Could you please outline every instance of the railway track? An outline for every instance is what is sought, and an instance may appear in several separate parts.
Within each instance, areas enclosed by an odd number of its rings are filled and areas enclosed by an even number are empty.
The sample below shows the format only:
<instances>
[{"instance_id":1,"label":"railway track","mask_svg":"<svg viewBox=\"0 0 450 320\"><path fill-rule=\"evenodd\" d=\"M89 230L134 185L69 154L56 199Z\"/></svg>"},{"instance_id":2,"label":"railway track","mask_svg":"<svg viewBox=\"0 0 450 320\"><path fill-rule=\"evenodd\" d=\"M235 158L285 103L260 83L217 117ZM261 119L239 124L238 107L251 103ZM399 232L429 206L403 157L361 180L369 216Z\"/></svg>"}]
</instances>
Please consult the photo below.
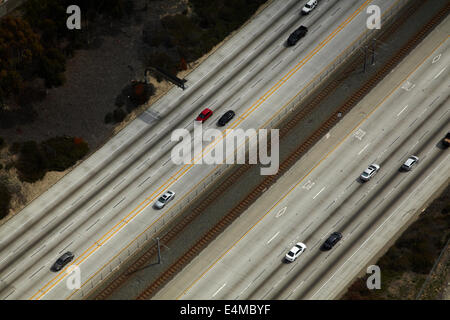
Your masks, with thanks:
<instances>
[{"instance_id":1,"label":"railway track","mask_svg":"<svg viewBox=\"0 0 450 320\"><path fill-rule=\"evenodd\" d=\"M152 283L135 298L138 299L150 299L160 287L169 281L243 212L269 187L291 167L348 112L376 85L438 24L447 16L450 9L450 2L437 14L430 19L421 30L408 40L406 44L399 50L370 78L315 131L294 151L280 164L278 173L267 177L256 187L237 205L230 211L215 225L208 231L182 256L171 265ZM161 243L168 244L191 223L226 190L240 179L242 175L250 169L250 164L241 165L221 184L217 187L184 218L160 239ZM344 79L340 78L332 81L327 85L290 120L280 130L280 139L286 136L290 130L314 111L320 103L334 91ZM115 279L105 288L101 292L89 298L102 300L109 297L112 293L123 285L132 275L150 262L157 254L157 248L153 247L148 250L132 265ZM429 1L415 1L378 37L377 45L386 39L416 11ZM359 54L345 68L343 74L349 74L359 67L363 61L364 55Z\"/></svg>"}]
</instances>

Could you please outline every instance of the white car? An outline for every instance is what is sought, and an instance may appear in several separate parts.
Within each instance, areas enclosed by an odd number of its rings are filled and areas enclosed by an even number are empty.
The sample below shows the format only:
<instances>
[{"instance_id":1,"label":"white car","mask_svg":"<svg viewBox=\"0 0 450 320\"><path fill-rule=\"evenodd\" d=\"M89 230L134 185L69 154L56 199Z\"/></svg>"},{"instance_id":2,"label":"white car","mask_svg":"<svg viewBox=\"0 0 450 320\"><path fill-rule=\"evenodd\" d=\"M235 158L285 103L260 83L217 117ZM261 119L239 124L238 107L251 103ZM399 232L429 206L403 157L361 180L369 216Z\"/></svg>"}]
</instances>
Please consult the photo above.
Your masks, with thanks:
<instances>
[{"instance_id":1,"label":"white car","mask_svg":"<svg viewBox=\"0 0 450 320\"><path fill-rule=\"evenodd\" d=\"M161 209L170 201L175 197L175 192L168 190L155 202L154 207L157 209Z\"/></svg>"},{"instance_id":2,"label":"white car","mask_svg":"<svg viewBox=\"0 0 450 320\"><path fill-rule=\"evenodd\" d=\"M317 0L309 0L302 9L302 14L309 14L317 5Z\"/></svg>"},{"instance_id":3,"label":"white car","mask_svg":"<svg viewBox=\"0 0 450 320\"><path fill-rule=\"evenodd\" d=\"M403 164L400 168L406 171L410 171L415 164L419 161L419 158L416 156L410 156Z\"/></svg>"},{"instance_id":4,"label":"white car","mask_svg":"<svg viewBox=\"0 0 450 320\"><path fill-rule=\"evenodd\" d=\"M360 175L360 179L363 181L368 181L377 173L380 168L380 166L376 164L372 164Z\"/></svg>"},{"instance_id":5,"label":"white car","mask_svg":"<svg viewBox=\"0 0 450 320\"><path fill-rule=\"evenodd\" d=\"M300 242L298 243L296 243L294 247L292 247L290 251L286 254L285 259L288 261L292 262L296 260L306 249L307 248L305 244Z\"/></svg>"}]
</instances>

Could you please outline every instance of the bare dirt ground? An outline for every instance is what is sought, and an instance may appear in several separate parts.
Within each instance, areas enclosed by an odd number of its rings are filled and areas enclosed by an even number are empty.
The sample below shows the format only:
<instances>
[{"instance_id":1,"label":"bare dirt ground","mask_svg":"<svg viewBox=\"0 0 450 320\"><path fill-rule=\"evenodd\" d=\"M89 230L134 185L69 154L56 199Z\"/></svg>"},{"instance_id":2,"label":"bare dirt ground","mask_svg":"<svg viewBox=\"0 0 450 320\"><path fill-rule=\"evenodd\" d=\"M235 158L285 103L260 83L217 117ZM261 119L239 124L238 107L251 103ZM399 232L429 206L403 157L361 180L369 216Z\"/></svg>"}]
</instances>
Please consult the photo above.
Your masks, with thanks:
<instances>
[{"instance_id":1,"label":"bare dirt ground","mask_svg":"<svg viewBox=\"0 0 450 320\"><path fill-rule=\"evenodd\" d=\"M450 246L447 246L443 252L437 265L435 269L431 275L427 284L424 288L423 293L420 298L422 300L450 300Z\"/></svg>"},{"instance_id":2,"label":"bare dirt ground","mask_svg":"<svg viewBox=\"0 0 450 320\"><path fill-rule=\"evenodd\" d=\"M136 0L132 16L107 27L98 28L92 38L89 49L76 51L74 57L67 61L65 76L67 80L63 86L48 90L45 100L35 105L39 115L34 123L24 126L7 129L0 129L0 135L9 144L31 140L39 142L55 136L68 135L82 138L89 143L90 151L88 156L97 150L113 136L143 112L170 89L173 85L165 81L158 83L153 77L149 81L155 86L156 92L147 103L133 110L122 123L115 125L105 125L104 116L115 109L115 100L125 86L133 80L144 80L145 64L143 60L143 47L142 32L145 25L166 15L180 13L187 8L187 0L164 0L156 1ZM1 173L4 178L15 184L17 191L13 196L9 215L0 221L1 225L26 206L30 202L48 189L73 168L60 172L48 172L42 180L32 184L19 182L15 169L6 167ZM180 78L184 77L238 31L236 30L201 58L188 65L188 69L177 74ZM4 150L0 153L0 164L11 163L12 156ZM268 1L255 12L254 17L272 1ZM145 11L145 2L150 3Z\"/></svg>"},{"instance_id":3,"label":"bare dirt ground","mask_svg":"<svg viewBox=\"0 0 450 320\"><path fill-rule=\"evenodd\" d=\"M61 87L50 89L44 101L36 104L35 108L39 114L37 120L25 126L8 129L0 129L0 134L8 143L31 140L40 141L60 135L80 136L88 142L91 150L95 150L101 145L112 135L114 127L110 125L105 125L104 118L107 113L115 109L115 98L131 80L143 78L145 66L142 60L142 30L145 24L155 20L159 20L161 15L180 13L185 7L185 0L175 0L152 1L147 10L143 10L146 0L135 1L135 9L131 17L126 17L109 26L102 26L97 28L90 42L90 48L76 51L75 56L67 62L67 68L65 73L66 83ZM165 82L158 86L158 91L165 91Z\"/></svg>"}]
</instances>

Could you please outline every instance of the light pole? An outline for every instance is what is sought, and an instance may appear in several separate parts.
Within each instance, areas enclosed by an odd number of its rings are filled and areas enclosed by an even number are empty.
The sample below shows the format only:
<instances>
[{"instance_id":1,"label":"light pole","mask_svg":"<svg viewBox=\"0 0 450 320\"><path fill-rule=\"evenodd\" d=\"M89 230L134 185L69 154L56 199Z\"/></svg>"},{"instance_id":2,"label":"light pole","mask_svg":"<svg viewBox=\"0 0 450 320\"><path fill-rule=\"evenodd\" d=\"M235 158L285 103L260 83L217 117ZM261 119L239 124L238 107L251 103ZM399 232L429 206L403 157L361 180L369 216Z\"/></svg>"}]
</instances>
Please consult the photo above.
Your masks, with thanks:
<instances>
[{"instance_id":1,"label":"light pole","mask_svg":"<svg viewBox=\"0 0 450 320\"><path fill-rule=\"evenodd\" d=\"M368 47L367 44L364 48L364 66L363 71L364 73L366 72L366 68L367 52Z\"/></svg>"},{"instance_id":2,"label":"light pole","mask_svg":"<svg viewBox=\"0 0 450 320\"><path fill-rule=\"evenodd\" d=\"M160 248L159 237L156 238L157 243L158 257L158 264L162 263L161 262L161 257Z\"/></svg>"},{"instance_id":3,"label":"light pole","mask_svg":"<svg viewBox=\"0 0 450 320\"><path fill-rule=\"evenodd\" d=\"M372 42L372 60L371 64L374 65L375 63L375 47L376 39L374 38Z\"/></svg>"}]
</instances>

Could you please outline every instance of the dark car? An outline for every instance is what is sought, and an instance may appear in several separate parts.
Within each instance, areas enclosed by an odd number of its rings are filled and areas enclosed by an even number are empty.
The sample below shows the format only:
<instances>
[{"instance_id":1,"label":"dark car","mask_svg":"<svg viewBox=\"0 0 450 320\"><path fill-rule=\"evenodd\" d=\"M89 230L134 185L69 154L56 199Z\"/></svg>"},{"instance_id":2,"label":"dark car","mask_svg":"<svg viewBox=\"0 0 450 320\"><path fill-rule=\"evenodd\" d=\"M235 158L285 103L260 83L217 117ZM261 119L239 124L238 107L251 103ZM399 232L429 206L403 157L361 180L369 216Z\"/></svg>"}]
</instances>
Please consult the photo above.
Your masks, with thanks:
<instances>
[{"instance_id":1,"label":"dark car","mask_svg":"<svg viewBox=\"0 0 450 320\"><path fill-rule=\"evenodd\" d=\"M324 243L323 245L323 249L328 250L329 250L335 246L342 238L342 234L338 232L333 232Z\"/></svg>"},{"instance_id":2,"label":"dark car","mask_svg":"<svg viewBox=\"0 0 450 320\"><path fill-rule=\"evenodd\" d=\"M301 38L305 36L308 31L308 28L304 26L301 26L295 30L289 37L287 41L288 46L292 46L296 44Z\"/></svg>"},{"instance_id":3,"label":"dark car","mask_svg":"<svg viewBox=\"0 0 450 320\"><path fill-rule=\"evenodd\" d=\"M446 148L450 146L450 132L448 132L442 141L444 147L446 147Z\"/></svg>"},{"instance_id":4,"label":"dark car","mask_svg":"<svg viewBox=\"0 0 450 320\"><path fill-rule=\"evenodd\" d=\"M196 121L199 121L203 123L205 121L213 114L212 110L205 108L199 115L196 119Z\"/></svg>"},{"instance_id":5,"label":"dark car","mask_svg":"<svg viewBox=\"0 0 450 320\"><path fill-rule=\"evenodd\" d=\"M57 260L53 265L51 268L52 271L56 271L55 272L60 270L66 265L73 260L74 256L74 254L70 252L66 252L59 258Z\"/></svg>"},{"instance_id":6,"label":"dark car","mask_svg":"<svg viewBox=\"0 0 450 320\"><path fill-rule=\"evenodd\" d=\"M219 126L223 126L227 123L235 116L235 112L231 110L229 110L223 115L222 116L218 121L217 125Z\"/></svg>"}]
</instances>

